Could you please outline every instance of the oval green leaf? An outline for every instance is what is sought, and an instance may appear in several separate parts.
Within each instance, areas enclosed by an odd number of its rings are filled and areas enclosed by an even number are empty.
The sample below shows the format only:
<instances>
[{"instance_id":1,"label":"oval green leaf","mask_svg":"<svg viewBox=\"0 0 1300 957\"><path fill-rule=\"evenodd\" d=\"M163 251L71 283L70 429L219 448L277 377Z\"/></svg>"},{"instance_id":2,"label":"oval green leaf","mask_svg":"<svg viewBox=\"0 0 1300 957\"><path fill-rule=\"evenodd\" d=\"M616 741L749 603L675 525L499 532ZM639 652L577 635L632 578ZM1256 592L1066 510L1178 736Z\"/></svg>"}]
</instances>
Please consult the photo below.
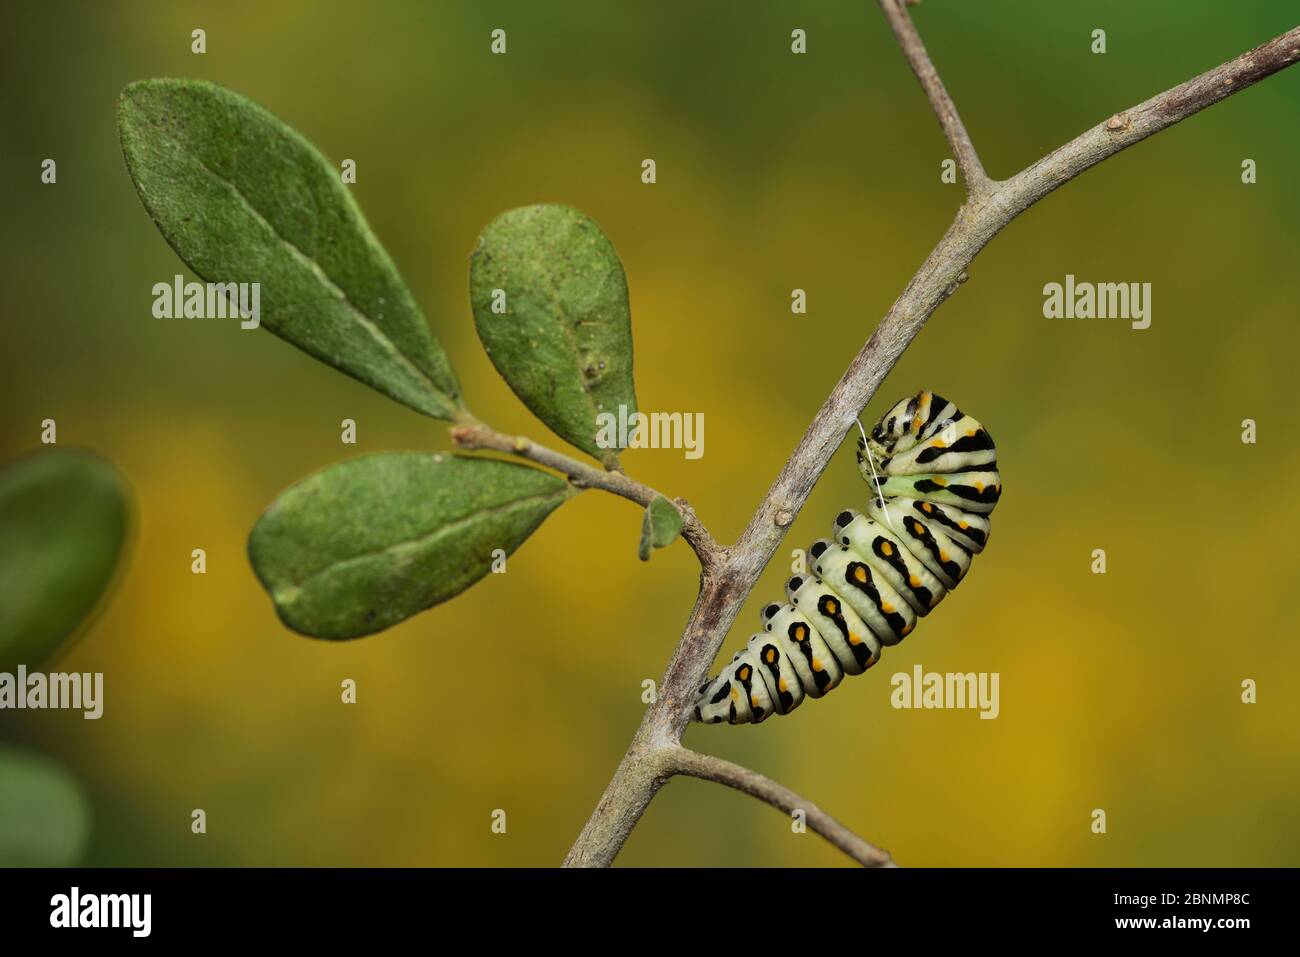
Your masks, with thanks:
<instances>
[{"instance_id":1,"label":"oval green leaf","mask_svg":"<svg viewBox=\"0 0 1300 957\"><path fill-rule=\"evenodd\" d=\"M110 583L122 549L127 525L126 485L112 465L98 456L81 450L50 449L29 455L0 470L0 577L4 594L0 601L0 671L12 671L20 663L32 668L53 656L95 607Z\"/></svg>"},{"instance_id":2,"label":"oval green leaf","mask_svg":"<svg viewBox=\"0 0 1300 957\"><path fill-rule=\"evenodd\" d=\"M201 278L212 283L259 282L260 324L295 346L419 412L440 419L453 419L462 409L459 386L446 355L384 249L374 237L339 173L312 144L256 103L220 86L197 80L158 79L132 83L123 91L118 108L119 135L127 167L146 210L179 257Z\"/></svg>"},{"instance_id":3,"label":"oval green leaf","mask_svg":"<svg viewBox=\"0 0 1300 957\"><path fill-rule=\"evenodd\" d=\"M654 498L645 510L641 537L638 549L638 557L643 561L649 560L652 549L662 548L672 543L680 534L683 524L681 515L676 506L660 494Z\"/></svg>"},{"instance_id":4,"label":"oval green leaf","mask_svg":"<svg viewBox=\"0 0 1300 957\"><path fill-rule=\"evenodd\" d=\"M623 266L612 244L596 223L579 211L565 206L549 204L518 208L502 214L483 231L471 259L470 280L471 302L478 334L493 364L527 407L561 437L609 465L617 464L617 451L626 445L627 435L620 436L620 407L626 422L636 413L628 290Z\"/></svg>"},{"instance_id":5,"label":"oval green leaf","mask_svg":"<svg viewBox=\"0 0 1300 957\"><path fill-rule=\"evenodd\" d=\"M256 574L269 593L283 622L293 630L318 638L348 639L380 631L460 593L490 571L497 548L511 554L557 506L578 492L561 478L527 466L492 459L431 453L397 452L365 456L328 467L282 493L255 525L249 537L249 556Z\"/></svg>"},{"instance_id":6,"label":"oval green leaf","mask_svg":"<svg viewBox=\"0 0 1300 957\"><path fill-rule=\"evenodd\" d=\"M89 833L89 806L81 787L69 773L53 761L38 754L8 746L0 746L0 867L67 867L76 865L81 859Z\"/></svg>"}]
</instances>

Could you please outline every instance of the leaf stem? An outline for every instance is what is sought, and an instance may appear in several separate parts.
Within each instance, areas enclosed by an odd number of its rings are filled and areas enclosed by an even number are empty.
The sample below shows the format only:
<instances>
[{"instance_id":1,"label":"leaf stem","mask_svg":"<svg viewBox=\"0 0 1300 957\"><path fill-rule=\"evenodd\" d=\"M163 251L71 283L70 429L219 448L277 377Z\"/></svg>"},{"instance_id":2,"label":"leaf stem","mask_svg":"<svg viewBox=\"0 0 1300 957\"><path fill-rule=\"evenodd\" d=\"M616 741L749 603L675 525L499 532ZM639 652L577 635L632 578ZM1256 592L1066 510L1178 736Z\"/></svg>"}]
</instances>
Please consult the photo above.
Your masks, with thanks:
<instances>
[{"instance_id":1,"label":"leaf stem","mask_svg":"<svg viewBox=\"0 0 1300 957\"><path fill-rule=\"evenodd\" d=\"M649 486L633 479L620 470L598 468L537 443L527 437L505 435L476 420L452 426L450 432L454 444L461 449L470 450L488 449L519 457L555 470L567 476L572 485L582 488L599 488L647 507L659 496L672 502L682 516L682 534L694 551L705 574L709 573L721 559L722 551L686 499L670 499Z\"/></svg>"}]
</instances>

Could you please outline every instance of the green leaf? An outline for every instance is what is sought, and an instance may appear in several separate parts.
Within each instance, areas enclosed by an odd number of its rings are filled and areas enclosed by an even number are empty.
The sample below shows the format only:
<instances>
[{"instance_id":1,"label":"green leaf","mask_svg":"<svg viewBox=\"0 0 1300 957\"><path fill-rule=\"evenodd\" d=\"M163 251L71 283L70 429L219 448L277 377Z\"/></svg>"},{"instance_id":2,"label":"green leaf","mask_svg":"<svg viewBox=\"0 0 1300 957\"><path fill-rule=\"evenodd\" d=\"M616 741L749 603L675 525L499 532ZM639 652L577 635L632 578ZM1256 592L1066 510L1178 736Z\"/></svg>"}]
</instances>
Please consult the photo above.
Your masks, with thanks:
<instances>
[{"instance_id":1,"label":"green leaf","mask_svg":"<svg viewBox=\"0 0 1300 957\"><path fill-rule=\"evenodd\" d=\"M643 561L649 560L652 548L662 548L672 543L680 534L682 527L682 517L677 508L662 495L655 497L644 512L643 525L637 556Z\"/></svg>"},{"instance_id":2,"label":"green leaf","mask_svg":"<svg viewBox=\"0 0 1300 957\"><path fill-rule=\"evenodd\" d=\"M471 258L470 282L471 300L478 334L494 365L523 402L558 435L609 465L617 464L618 425L604 444L597 440L603 423L597 417L608 413L617 424L621 405L629 418L636 413L628 289L622 265L611 242L594 222L575 209L559 205L534 205L505 212L485 229Z\"/></svg>"},{"instance_id":3,"label":"green leaf","mask_svg":"<svg viewBox=\"0 0 1300 957\"><path fill-rule=\"evenodd\" d=\"M66 867L76 865L82 856L89 832L89 806L79 784L67 771L46 757L6 745L0 747L0 867Z\"/></svg>"},{"instance_id":4,"label":"green leaf","mask_svg":"<svg viewBox=\"0 0 1300 957\"><path fill-rule=\"evenodd\" d=\"M512 553L556 507L578 492L562 479L531 467L492 459L414 452L367 455L329 467L283 492L253 527L249 540L250 561L285 624L295 631L318 638L345 639L377 632L460 593L485 575L494 562L494 550Z\"/></svg>"},{"instance_id":5,"label":"green leaf","mask_svg":"<svg viewBox=\"0 0 1300 957\"><path fill-rule=\"evenodd\" d=\"M193 271L209 282L260 282L260 322L277 336L421 413L440 419L454 419L462 410L459 385L445 354L386 252L375 239L339 173L312 144L256 103L204 80L158 79L127 85L118 104L118 129L127 167L145 208L169 244Z\"/></svg>"},{"instance_id":6,"label":"green leaf","mask_svg":"<svg viewBox=\"0 0 1300 957\"><path fill-rule=\"evenodd\" d=\"M31 454L0 470L0 582L4 582L0 606L0 671L12 671L19 663L33 668L53 655L99 602L111 579L123 547L128 513L125 483L110 464L94 454L78 450L52 449Z\"/></svg>"}]
</instances>

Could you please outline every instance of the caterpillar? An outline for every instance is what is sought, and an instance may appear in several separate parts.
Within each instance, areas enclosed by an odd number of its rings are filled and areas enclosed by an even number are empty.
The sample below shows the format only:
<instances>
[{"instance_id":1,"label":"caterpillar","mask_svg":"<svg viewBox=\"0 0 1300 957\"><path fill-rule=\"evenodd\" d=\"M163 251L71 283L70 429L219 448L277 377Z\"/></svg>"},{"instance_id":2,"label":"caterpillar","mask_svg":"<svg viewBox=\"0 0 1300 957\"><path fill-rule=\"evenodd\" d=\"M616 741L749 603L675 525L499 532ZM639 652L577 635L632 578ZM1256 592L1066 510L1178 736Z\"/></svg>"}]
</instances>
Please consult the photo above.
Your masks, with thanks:
<instances>
[{"instance_id":1,"label":"caterpillar","mask_svg":"<svg viewBox=\"0 0 1300 957\"><path fill-rule=\"evenodd\" d=\"M974 555L982 552L989 540L990 516L1002 493L994 442L982 424L933 392L925 391L898 401L858 444L857 467L876 493L865 514L848 508L835 517L833 538L817 540L808 550L813 574L797 574L786 582L786 603L769 603L760 613L763 631L754 634L719 675L701 686L692 717L703 723L757 724L773 714L786 715L808 698L819 698L838 686L845 675L861 674L877 662L884 647L899 643L965 577Z\"/></svg>"}]
</instances>

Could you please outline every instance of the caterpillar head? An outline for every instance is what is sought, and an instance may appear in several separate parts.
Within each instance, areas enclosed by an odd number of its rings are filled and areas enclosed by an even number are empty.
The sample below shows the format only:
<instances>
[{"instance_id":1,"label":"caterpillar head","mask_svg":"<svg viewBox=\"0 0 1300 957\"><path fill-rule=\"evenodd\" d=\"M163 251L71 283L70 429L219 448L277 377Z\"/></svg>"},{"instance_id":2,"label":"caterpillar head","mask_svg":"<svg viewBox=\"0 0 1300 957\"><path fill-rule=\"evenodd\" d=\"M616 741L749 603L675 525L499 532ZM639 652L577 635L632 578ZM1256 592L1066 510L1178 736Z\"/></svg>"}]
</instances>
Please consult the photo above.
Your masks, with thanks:
<instances>
[{"instance_id":1,"label":"caterpillar head","mask_svg":"<svg viewBox=\"0 0 1300 957\"><path fill-rule=\"evenodd\" d=\"M914 395L900 400L891 407L873 428L868 437L858 439L857 461L860 471L868 482L872 482L872 466L878 474L887 471L890 458L914 448L933 424L934 415L944 413L950 403L930 391L923 390Z\"/></svg>"}]
</instances>

